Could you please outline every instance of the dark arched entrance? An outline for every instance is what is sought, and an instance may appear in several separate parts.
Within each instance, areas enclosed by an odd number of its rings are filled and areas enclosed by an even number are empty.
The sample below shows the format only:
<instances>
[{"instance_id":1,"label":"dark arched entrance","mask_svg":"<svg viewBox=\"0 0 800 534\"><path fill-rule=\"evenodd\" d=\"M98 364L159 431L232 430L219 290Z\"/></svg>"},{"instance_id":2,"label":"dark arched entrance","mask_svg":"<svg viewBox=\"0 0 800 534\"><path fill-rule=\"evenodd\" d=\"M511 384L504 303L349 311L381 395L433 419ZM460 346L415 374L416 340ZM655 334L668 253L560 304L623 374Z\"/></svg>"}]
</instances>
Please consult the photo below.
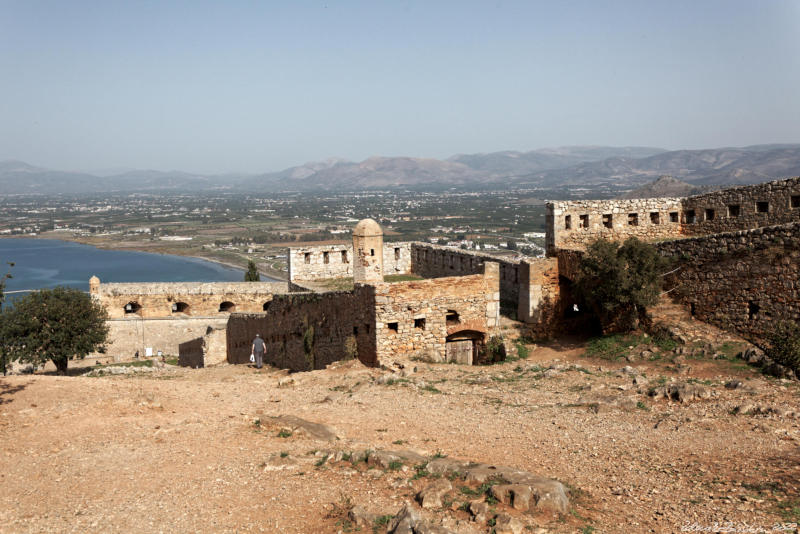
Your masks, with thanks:
<instances>
[{"instance_id":1,"label":"dark arched entrance","mask_svg":"<svg viewBox=\"0 0 800 534\"><path fill-rule=\"evenodd\" d=\"M462 364L471 365L478 363L485 344L485 333L473 330L462 330L449 334L446 339L446 361Z\"/></svg>"}]
</instances>

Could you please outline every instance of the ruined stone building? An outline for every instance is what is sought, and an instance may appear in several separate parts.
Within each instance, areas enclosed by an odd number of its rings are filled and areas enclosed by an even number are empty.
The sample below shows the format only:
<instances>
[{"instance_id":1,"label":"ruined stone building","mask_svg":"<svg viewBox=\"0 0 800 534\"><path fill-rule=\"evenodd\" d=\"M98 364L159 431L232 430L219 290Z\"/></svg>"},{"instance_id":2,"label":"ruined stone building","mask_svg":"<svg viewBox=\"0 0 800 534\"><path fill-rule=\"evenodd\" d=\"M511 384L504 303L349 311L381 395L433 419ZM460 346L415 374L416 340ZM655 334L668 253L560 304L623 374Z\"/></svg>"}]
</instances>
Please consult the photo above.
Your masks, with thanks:
<instances>
[{"instance_id":1,"label":"ruined stone building","mask_svg":"<svg viewBox=\"0 0 800 534\"><path fill-rule=\"evenodd\" d=\"M92 294L107 306L112 317L112 350L139 347L142 334L169 353L179 352L184 363L195 366L211 361L248 362L251 339L259 332L267 343L266 363L294 370L320 369L335 360L352 357L374 366L385 356L403 354L438 361L478 363L489 338L496 333L500 313L519 320L525 333L538 338L555 336L570 328L575 303L570 288L581 252L596 238L621 240L632 236L655 243L663 255L675 258L680 267L665 280L673 296L685 304L697 318L737 332L752 339L761 339L776 318L800 318L800 177L756 185L737 187L685 198L550 202L546 204L546 259L503 260L486 254L419 242L384 243L380 224L367 218L355 226L352 245L290 247L287 254L289 279L287 283L193 284L103 284L92 280ZM353 290L321 292L309 290L310 282L337 278L353 278Z\"/></svg>"}]
</instances>

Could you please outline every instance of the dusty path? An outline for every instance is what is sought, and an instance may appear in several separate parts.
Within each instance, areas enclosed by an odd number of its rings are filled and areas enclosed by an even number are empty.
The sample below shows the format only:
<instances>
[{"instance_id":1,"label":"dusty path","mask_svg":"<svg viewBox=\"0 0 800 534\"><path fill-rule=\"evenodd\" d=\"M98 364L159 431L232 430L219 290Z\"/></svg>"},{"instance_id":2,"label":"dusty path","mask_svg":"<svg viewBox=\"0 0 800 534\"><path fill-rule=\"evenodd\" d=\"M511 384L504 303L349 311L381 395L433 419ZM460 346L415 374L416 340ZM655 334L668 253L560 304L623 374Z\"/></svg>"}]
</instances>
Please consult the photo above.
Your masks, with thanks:
<instances>
[{"instance_id":1,"label":"dusty path","mask_svg":"<svg viewBox=\"0 0 800 534\"><path fill-rule=\"evenodd\" d=\"M230 366L197 370L171 369L139 376L92 377L16 376L0 380L0 532L336 532L342 529L328 514L332 505L349 496L353 502L383 513L394 513L425 480L410 481L411 472L359 471L319 462L313 451L326 448L406 449L516 467L558 479L571 487L573 509L559 520L526 519L531 527L566 532L677 532L689 520L704 525L731 520L767 527L800 518L799 459L800 426L797 385L765 378L728 360L703 362L703 381L712 398L684 403L653 400L620 369L626 362L590 361L578 357L574 348L547 347L533 352L530 360L480 368L405 362L419 371L382 384L375 380L387 372L350 363L340 368L291 375L292 383L278 386L286 373ZM297 433L283 438L267 423L272 415L290 414L332 426L342 439L327 443ZM692 376L676 373L670 361L637 363L652 384ZM449 511L462 532L489 532L470 523L467 512ZM733 415L741 404L780 408L770 415ZM542 362L543 354L561 356L552 370ZM731 391L722 384L737 376L745 386ZM569 359L581 368L562 365Z\"/></svg>"}]
</instances>

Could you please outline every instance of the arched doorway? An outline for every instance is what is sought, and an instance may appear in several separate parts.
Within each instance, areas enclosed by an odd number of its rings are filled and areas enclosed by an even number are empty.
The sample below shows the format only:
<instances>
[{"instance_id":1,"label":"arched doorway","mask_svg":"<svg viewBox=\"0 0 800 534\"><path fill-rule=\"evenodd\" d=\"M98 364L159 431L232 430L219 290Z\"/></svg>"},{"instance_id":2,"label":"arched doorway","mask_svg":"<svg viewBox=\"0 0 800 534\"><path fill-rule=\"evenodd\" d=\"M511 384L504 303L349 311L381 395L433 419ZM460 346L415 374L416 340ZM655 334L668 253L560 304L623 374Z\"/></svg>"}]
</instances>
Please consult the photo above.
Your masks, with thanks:
<instances>
[{"instance_id":1,"label":"arched doorway","mask_svg":"<svg viewBox=\"0 0 800 534\"><path fill-rule=\"evenodd\" d=\"M473 330L462 330L449 334L446 339L446 362L453 362L461 364L469 365L478 364L485 344L485 333Z\"/></svg>"}]
</instances>

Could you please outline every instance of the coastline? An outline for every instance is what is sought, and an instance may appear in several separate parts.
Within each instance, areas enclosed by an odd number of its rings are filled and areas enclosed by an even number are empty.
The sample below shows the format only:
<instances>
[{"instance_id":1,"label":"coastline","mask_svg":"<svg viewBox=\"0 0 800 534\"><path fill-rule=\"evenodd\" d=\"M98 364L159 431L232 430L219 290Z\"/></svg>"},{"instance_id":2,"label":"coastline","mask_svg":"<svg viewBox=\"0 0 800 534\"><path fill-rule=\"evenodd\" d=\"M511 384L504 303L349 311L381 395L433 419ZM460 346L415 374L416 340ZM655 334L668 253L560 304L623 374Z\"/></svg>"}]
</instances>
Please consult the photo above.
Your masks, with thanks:
<instances>
[{"instance_id":1,"label":"coastline","mask_svg":"<svg viewBox=\"0 0 800 534\"><path fill-rule=\"evenodd\" d=\"M131 246L115 246L111 243L107 242L98 243L89 239L83 239L72 235L68 236L60 235L39 234L34 236L28 235L19 235L3 237L1 239L31 239L54 240L84 244L99 249L125 251L133 251L154 254L177 256L196 259L206 261L242 272L247 271L246 259L242 258L243 264L238 264L208 255L203 255L193 251L185 251L168 247L160 247L155 250L151 247L137 245L136 242L127 242ZM285 273L263 266L259 266L259 272L265 276L278 281L286 281L288 277Z\"/></svg>"}]
</instances>

